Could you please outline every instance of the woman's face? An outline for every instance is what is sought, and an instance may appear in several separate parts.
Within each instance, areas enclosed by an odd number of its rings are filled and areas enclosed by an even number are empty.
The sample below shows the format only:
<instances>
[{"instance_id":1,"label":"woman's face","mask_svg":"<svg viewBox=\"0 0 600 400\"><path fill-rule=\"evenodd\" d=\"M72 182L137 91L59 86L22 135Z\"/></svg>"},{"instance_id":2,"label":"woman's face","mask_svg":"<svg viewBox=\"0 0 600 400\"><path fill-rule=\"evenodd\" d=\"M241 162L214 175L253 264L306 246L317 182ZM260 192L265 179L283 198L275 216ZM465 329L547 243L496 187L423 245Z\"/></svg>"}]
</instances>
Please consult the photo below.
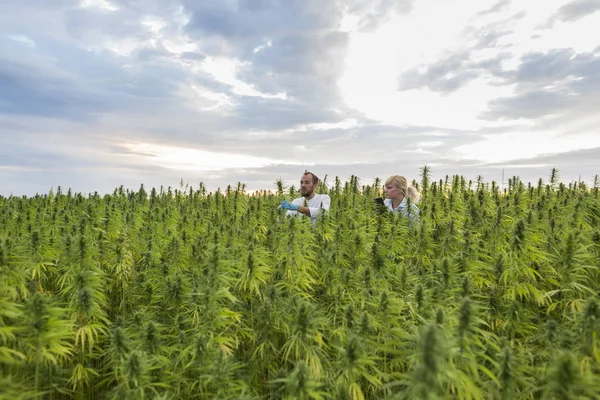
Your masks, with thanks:
<instances>
[{"instance_id":1,"label":"woman's face","mask_svg":"<svg viewBox=\"0 0 600 400\"><path fill-rule=\"evenodd\" d=\"M391 183L384 186L384 190L386 197L386 198L391 199L398 197L400 193L398 187L392 183Z\"/></svg>"}]
</instances>

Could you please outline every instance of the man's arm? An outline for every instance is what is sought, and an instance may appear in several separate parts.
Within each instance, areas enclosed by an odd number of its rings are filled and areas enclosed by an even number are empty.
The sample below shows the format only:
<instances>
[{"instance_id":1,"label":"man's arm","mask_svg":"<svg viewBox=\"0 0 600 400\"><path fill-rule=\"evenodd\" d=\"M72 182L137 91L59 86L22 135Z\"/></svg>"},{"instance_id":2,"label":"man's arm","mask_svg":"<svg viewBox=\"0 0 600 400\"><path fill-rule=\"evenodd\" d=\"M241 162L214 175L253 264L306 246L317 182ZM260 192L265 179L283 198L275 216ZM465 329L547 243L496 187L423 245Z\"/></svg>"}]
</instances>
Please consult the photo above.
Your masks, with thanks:
<instances>
[{"instance_id":1,"label":"man's arm","mask_svg":"<svg viewBox=\"0 0 600 400\"><path fill-rule=\"evenodd\" d=\"M298 212L299 212L305 215L306 216L310 217L311 215L311 209L308 207L303 206L299 206Z\"/></svg>"},{"instance_id":2,"label":"man's arm","mask_svg":"<svg viewBox=\"0 0 600 400\"><path fill-rule=\"evenodd\" d=\"M290 203L293 205L298 207L296 211L296 209L288 209L286 213L286 215L293 216L291 215L296 215L299 213L301 213L307 216L310 216L310 209L306 207L303 206L304 202L304 198L297 198L299 199L295 199Z\"/></svg>"},{"instance_id":3,"label":"man's arm","mask_svg":"<svg viewBox=\"0 0 600 400\"><path fill-rule=\"evenodd\" d=\"M294 199L292 203L298 205L298 211L296 212L294 212L294 214L299 213L301 213L305 215L310 217L310 210L309 208L304 206L304 199L302 198L297 198L299 199Z\"/></svg>"}]
</instances>

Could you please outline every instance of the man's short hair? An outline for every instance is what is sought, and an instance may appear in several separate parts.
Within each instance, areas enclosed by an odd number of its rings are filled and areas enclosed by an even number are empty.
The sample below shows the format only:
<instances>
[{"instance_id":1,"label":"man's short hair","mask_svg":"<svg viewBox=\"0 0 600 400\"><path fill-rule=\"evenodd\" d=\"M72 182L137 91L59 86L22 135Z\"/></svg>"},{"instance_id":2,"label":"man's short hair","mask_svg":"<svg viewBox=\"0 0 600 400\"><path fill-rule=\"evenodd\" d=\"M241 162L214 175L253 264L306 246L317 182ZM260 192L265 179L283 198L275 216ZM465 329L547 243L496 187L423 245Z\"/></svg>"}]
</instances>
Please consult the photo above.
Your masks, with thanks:
<instances>
[{"instance_id":1,"label":"man's short hair","mask_svg":"<svg viewBox=\"0 0 600 400\"><path fill-rule=\"evenodd\" d=\"M312 177L313 184L315 184L315 185L319 183L319 179L314 173L307 171L305 171L303 175L311 175Z\"/></svg>"}]
</instances>

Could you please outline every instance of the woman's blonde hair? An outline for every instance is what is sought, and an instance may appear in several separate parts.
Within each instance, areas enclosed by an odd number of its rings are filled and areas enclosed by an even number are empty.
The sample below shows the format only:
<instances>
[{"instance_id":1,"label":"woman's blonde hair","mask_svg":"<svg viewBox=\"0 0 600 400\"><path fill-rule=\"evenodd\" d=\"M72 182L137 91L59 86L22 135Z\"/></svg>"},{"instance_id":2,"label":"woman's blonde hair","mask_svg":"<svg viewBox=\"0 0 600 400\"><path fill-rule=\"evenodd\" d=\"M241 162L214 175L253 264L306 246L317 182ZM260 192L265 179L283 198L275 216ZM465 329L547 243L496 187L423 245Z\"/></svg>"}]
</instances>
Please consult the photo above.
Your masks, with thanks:
<instances>
[{"instance_id":1,"label":"woman's blonde hair","mask_svg":"<svg viewBox=\"0 0 600 400\"><path fill-rule=\"evenodd\" d=\"M386 180L384 185L386 186L391 184L396 186L402 194L410 199L411 203L415 204L419 202L420 198L419 192L413 187L408 185L407 179L403 176L397 175L393 175Z\"/></svg>"}]
</instances>

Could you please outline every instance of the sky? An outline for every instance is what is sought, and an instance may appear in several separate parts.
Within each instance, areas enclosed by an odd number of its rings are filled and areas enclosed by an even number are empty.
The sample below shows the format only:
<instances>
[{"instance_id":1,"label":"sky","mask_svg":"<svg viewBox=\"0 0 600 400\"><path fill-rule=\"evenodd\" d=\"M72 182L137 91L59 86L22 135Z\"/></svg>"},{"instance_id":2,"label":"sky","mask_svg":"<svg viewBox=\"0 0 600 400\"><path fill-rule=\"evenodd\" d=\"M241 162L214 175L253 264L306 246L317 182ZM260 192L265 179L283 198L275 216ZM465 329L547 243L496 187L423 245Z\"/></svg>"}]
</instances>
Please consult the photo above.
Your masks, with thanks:
<instances>
[{"instance_id":1,"label":"sky","mask_svg":"<svg viewBox=\"0 0 600 400\"><path fill-rule=\"evenodd\" d=\"M583 181L591 185L600 170L600 0L372 0L0 0L0 195L33 195L61 187L84 193L110 193L116 188L200 186L200 181L211 191L241 182L250 190L273 189L278 178L296 187L303 172L309 170L331 182L337 176L346 181L353 174L365 185L397 173L418 181L424 164L431 168L433 180L457 173L475 181L479 175L488 182L519 176L525 182L547 181L554 167L564 182Z\"/></svg>"}]
</instances>

